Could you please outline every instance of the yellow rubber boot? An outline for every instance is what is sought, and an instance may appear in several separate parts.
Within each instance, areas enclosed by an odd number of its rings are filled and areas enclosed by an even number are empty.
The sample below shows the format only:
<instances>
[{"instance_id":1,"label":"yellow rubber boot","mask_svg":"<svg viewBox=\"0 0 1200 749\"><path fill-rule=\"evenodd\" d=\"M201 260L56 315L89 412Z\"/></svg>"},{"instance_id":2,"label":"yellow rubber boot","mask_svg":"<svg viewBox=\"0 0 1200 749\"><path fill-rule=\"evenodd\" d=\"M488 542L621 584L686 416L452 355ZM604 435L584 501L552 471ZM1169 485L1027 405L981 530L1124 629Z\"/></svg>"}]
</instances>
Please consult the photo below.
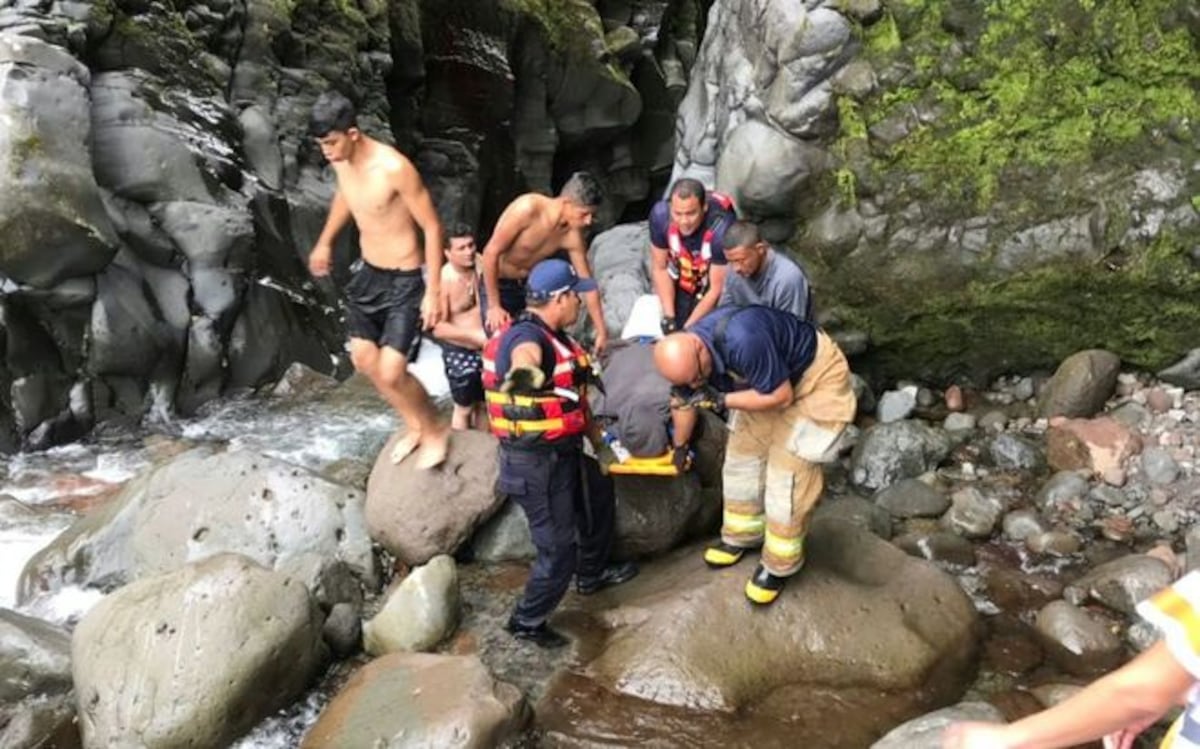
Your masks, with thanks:
<instances>
[{"instance_id":1,"label":"yellow rubber boot","mask_svg":"<svg viewBox=\"0 0 1200 749\"><path fill-rule=\"evenodd\" d=\"M757 605L769 605L777 599L786 582L787 578L774 575L770 573L760 564L745 585L745 595L753 603Z\"/></svg>"},{"instance_id":2,"label":"yellow rubber boot","mask_svg":"<svg viewBox=\"0 0 1200 749\"><path fill-rule=\"evenodd\" d=\"M745 553L745 549L728 544L722 541L713 546L707 548L704 553L704 560L709 567L718 568L728 567L737 563Z\"/></svg>"}]
</instances>

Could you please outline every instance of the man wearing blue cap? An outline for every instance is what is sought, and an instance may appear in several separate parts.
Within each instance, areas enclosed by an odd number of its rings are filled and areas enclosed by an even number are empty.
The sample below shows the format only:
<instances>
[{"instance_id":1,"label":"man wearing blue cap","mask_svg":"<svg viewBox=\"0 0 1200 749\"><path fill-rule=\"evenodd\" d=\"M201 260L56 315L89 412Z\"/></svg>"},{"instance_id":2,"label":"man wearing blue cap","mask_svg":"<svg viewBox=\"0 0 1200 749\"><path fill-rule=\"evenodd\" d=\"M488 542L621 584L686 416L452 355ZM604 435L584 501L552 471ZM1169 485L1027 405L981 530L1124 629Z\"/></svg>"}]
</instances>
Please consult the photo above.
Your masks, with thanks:
<instances>
[{"instance_id":1,"label":"man wearing blue cap","mask_svg":"<svg viewBox=\"0 0 1200 749\"><path fill-rule=\"evenodd\" d=\"M526 282L527 308L507 330L491 338L484 350L484 384L490 431L500 440L498 489L523 507L537 553L526 587L505 629L516 637L546 648L565 645L568 639L548 627L547 619L566 592L574 575L577 593L587 595L628 580L638 573L634 563L608 564L614 526L614 497L611 482L601 476L595 461L583 459L583 439L592 432L587 393L593 377L589 353L565 331L577 321L582 305L580 294L597 290L595 280L580 277L569 262L550 258L534 265Z\"/></svg>"}]
</instances>

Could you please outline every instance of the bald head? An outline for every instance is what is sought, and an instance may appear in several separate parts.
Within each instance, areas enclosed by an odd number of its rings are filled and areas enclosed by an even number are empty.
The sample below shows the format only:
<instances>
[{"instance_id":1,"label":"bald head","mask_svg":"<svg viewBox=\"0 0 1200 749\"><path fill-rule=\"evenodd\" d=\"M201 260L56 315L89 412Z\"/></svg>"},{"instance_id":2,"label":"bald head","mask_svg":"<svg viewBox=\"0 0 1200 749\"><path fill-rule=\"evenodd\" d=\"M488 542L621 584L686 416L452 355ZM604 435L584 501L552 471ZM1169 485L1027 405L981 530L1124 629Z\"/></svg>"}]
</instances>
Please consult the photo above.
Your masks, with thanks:
<instances>
[{"instance_id":1,"label":"bald head","mask_svg":"<svg viewBox=\"0 0 1200 749\"><path fill-rule=\"evenodd\" d=\"M702 340L696 334L685 332L677 332L666 336L658 341L654 350L655 363L659 372L674 385L696 385L705 379L706 364L710 356Z\"/></svg>"}]
</instances>

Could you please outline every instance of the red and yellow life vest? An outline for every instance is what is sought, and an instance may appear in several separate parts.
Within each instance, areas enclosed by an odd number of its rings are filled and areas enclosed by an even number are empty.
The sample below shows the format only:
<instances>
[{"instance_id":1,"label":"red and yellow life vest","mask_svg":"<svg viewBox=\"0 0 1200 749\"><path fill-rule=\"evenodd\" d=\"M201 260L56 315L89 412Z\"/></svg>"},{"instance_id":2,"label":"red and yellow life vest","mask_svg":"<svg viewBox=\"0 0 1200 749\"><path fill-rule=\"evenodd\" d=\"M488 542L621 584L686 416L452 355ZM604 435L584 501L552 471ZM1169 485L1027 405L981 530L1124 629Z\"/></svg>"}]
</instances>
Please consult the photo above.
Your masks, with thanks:
<instances>
[{"instance_id":1,"label":"red and yellow life vest","mask_svg":"<svg viewBox=\"0 0 1200 749\"><path fill-rule=\"evenodd\" d=\"M668 228L669 273L676 281L679 289L694 296L704 293L708 287L714 232L711 227L704 230L699 253L692 253L684 244L677 223L671 222ZM708 219L707 212L716 209L733 214L735 209L732 198L719 192L710 191L706 209L706 223Z\"/></svg>"},{"instance_id":2,"label":"red and yellow life vest","mask_svg":"<svg viewBox=\"0 0 1200 749\"><path fill-rule=\"evenodd\" d=\"M504 334L493 335L488 341L482 353L483 365L482 383L484 387L490 431L495 436L506 443L524 446L553 442L584 433L588 425L587 385L591 377L591 361L585 349L571 338L564 342L538 321L542 333L554 350L555 359L552 377L537 394L512 394L499 391L505 377L496 370L496 359Z\"/></svg>"}]
</instances>

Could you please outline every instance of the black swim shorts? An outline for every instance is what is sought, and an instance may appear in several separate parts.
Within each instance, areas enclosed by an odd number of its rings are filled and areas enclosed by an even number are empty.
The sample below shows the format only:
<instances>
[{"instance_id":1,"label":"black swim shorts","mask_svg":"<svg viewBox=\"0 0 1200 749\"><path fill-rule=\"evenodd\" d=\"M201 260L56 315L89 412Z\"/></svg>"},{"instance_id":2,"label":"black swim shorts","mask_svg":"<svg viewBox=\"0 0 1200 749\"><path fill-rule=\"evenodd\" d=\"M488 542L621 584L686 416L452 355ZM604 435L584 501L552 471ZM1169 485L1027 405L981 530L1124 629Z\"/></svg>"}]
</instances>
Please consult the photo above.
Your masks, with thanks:
<instances>
[{"instance_id":1,"label":"black swim shorts","mask_svg":"<svg viewBox=\"0 0 1200 749\"><path fill-rule=\"evenodd\" d=\"M390 347L412 359L416 358L421 340L421 326L420 307L425 291L425 286L421 269L405 270L381 269L360 260L352 266L353 274L345 289L347 305L346 328L350 337L368 340L382 347Z\"/></svg>"},{"instance_id":2,"label":"black swim shorts","mask_svg":"<svg viewBox=\"0 0 1200 749\"><path fill-rule=\"evenodd\" d=\"M526 281L522 279L508 279L500 278L498 282L500 297L500 305L514 319L526 309ZM486 290L486 286L481 273L478 285L478 297L481 320L486 324L489 301Z\"/></svg>"},{"instance_id":3,"label":"black swim shorts","mask_svg":"<svg viewBox=\"0 0 1200 749\"><path fill-rule=\"evenodd\" d=\"M452 399L455 404L464 407L468 407L483 401L484 397L482 382L482 360L480 352L459 347L452 344L441 343L445 374L449 384Z\"/></svg>"}]
</instances>

